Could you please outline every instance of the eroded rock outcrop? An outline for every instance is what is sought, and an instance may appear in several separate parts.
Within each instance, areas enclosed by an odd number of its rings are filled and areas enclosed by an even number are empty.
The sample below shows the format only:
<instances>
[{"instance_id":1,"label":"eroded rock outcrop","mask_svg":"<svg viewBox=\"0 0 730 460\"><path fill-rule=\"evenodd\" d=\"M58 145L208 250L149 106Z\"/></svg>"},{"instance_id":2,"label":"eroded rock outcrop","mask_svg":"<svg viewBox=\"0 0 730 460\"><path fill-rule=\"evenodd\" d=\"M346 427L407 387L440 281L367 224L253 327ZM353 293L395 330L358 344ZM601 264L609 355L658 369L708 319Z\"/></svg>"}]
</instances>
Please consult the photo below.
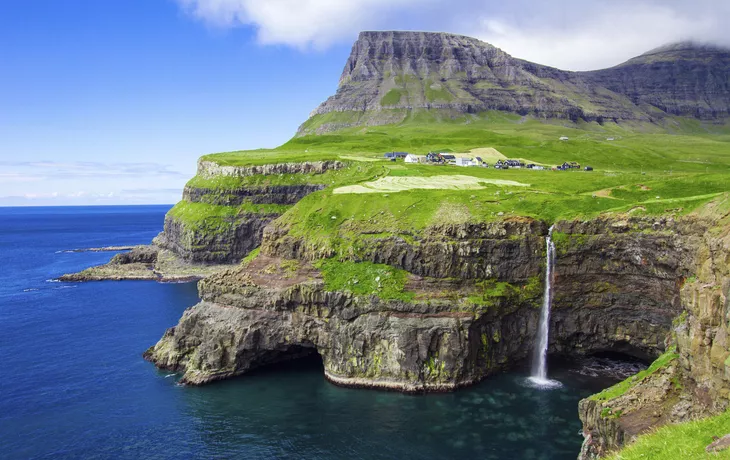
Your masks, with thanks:
<instances>
[{"instance_id":1,"label":"eroded rock outcrop","mask_svg":"<svg viewBox=\"0 0 730 460\"><path fill-rule=\"evenodd\" d=\"M679 246L669 245L671 259L664 259L666 267L678 266L681 277L676 287L663 286L676 299L671 302L679 308L666 341L672 348L649 368L651 372L638 375L622 383L623 387L611 389L580 402L580 415L584 425L585 440L580 459L594 459L616 450L653 428L669 423L678 423L719 413L727 409L730 404L730 344L728 340L728 314L727 293L730 286L730 239L726 215L721 208L726 206L727 197L710 205L705 211L706 217L689 219L672 223L673 233L667 237L676 240Z\"/></svg>"},{"instance_id":2,"label":"eroded rock outcrop","mask_svg":"<svg viewBox=\"0 0 730 460\"><path fill-rule=\"evenodd\" d=\"M247 182L250 178L289 175L318 175L344 168L344 163L337 161L325 161L271 164L252 166L230 166L202 160L198 164L198 176L204 184L211 180L210 185L187 185L184 190L183 199L165 218L164 231L155 239L154 244L171 251L188 262L199 264L228 264L238 262L254 249L260 246L264 228L283 213L286 209L308 195L325 188L322 184L302 184L260 185ZM240 179L240 185L222 187L215 181L222 178Z\"/></svg>"},{"instance_id":3,"label":"eroded rock outcrop","mask_svg":"<svg viewBox=\"0 0 730 460\"><path fill-rule=\"evenodd\" d=\"M433 116L446 119L493 110L550 118L598 121L642 120L652 121L671 114L706 119L721 119L730 116L730 53L727 49L690 43L682 43L656 49L613 68L589 72L569 72L517 59L489 44L474 38L444 33L392 31L361 32L343 71L337 92L311 113L312 119L300 126L299 135L321 134L351 126L394 124L402 121L414 110L428 110ZM320 123L315 116L329 114Z\"/></svg>"},{"instance_id":4,"label":"eroded rock outcrop","mask_svg":"<svg viewBox=\"0 0 730 460\"><path fill-rule=\"evenodd\" d=\"M200 283L202 303L194 307L145 356L162 367L183 372L185 383L200 384L245 373L258 366L311 351L321 354L328 378L337 384L417 391L451 389L471 383L528 356L533 347L541 297L547 224L525 219L487 224L428 228L422 240L400 241L372 239L372 248L361 248L352 258L365 263L384 263L410 270L408 289L414 292L412 301L384 300L375 295L357 296L341 291L329 291L317 269L309 264L323 255L309 250L279 227L268 231L259 256L248 266L212 277ZM635 219L627 221L599 220L586 223L561 223L556 226L558 250L555 289L575 296L575 302L566 296L555 298L550 347L552 353L572 354L616 350L652 359L664 352L666 338L679 311L679 280L683 275L682 251L695 234L691 223ZM490 297L482 291L484 283L507 283L517 295Z\"/></svg>"},{"instance_id":5,"label":"eroded rock outcrop","mask_svg":"<svg viewBox=\"0 0 730 460\"><path fill-rule=\"evenodd\" d=\"M220 164L213 161L208 161L201 159L198 163L197 175L204 177L217 177L221 176L226 177L246 177L260 175L301 174L322 174L328 171L340 169L344 167L344 163L339 161L320 161L298 162L240 166Z\"/></svg>"},{"instance_id":6,"label":"eroded rock outcrop","mask_svg":"<svg viewBox=\"0 0 730 460\"><path fill-rule=\"evenodd\" d=\"M68 282L78 282L116 280L145 280L163 282L186 282L198 280L229 267L225 265L208 265L192 264L180 258L172 252L155 245L133 247L129 252L123 252L114 256L109 263L89 268L77 273L67 274L59 277L59 281Z\"/></svg>"},{"instance_id":7,"label":"eroded rock outcrop","mask_svg":"<svg viewBox=\"0 0 730 460\"><path fill-rule=\"evenodd\" d=\"M251 213L243 211L234 215L224 217L220 219L211 219L211 226L199 227L191 225L185 221L169 215L165 218L164 231L154 239L154 244L173 252L184 260L197 264L230 264L238 262L261 243L261 236L265 227L279 216L279 213L265 213L261 212Z\"/></svg>"},{"instance_id":8,"label":"eroded rock outcrop","mask_svg":"<svg viewBox=\"0 0 730 460\"><path fill-rule=\"evenodd\" d=\"M549 227L543 222L522 218L510 220L477 224L441 225L428 227L420 236L407 238L400 236L381 236L377 235L352 242L345 257L353 260L384 264L400 268L419 276L442 278L519 280L523 281L541 274L542 255L544 251L544 237ZM271 256L312 261L339 255L303 238L289 235L289 229L275 223L265 229L262 244L262 252Z\"/></svg>"},{"instance_id":9,"label":"eroded rock outcrop","mask_svg":"<svg viewBox=\"0 0 730 460\"><path fill-rule=\"evenodd\" d=\"M487 308L479 309L464 300L453 300L440 296L450 283L437 283L437 289L428 290L427 283L417 277L411 281L416 296L414 301L383 300L375 296L355 296L347 292L327 291L317 271L306 262L301 262L293 275L285 269L293 262L261 255L247 267L228 271L200 283L202 303L188 310L177 326L167 331L164 337L144 355L162 368L184 372L183 383L200 384L241 374L261 365L297 356L308 351L319 353L323 361L327 378L336 384L401 390L411 392L449 390L472 383L516 360L526 358L531 351L538 313L539 289L520 297L516 303L513 299L497 300ZM452 291L466 294L470 288L451 286Z\"/></svg>"}]
</instances>

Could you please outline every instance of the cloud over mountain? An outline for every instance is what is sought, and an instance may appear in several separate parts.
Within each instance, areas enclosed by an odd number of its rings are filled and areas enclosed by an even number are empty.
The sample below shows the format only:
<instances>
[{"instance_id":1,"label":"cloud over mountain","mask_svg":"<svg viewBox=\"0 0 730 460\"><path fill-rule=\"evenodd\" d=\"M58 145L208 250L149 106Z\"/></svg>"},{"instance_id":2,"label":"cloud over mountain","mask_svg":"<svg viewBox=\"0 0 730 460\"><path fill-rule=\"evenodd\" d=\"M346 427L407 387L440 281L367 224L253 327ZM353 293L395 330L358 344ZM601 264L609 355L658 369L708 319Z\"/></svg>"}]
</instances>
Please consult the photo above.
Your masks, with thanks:
<instances>
[{"instance_id":1,"label":"cloud over mountain","mask_svg":"<svg viewBox=\"0 0 730 460\"><path fill-rule=\"evenodd\" d=\"M548 2L540 0L514 0L507 2L476 0L289 0L177 0L184 9L205 22L223 27L246 26L254 27L261 44L280 44L303 48L323 48L335 43L352 41L362 29L418 29L463 33L481 38L516 56L549 65L572 70L594 69L614 65L651 48L670 42L690 39L730 45L730 36L722 20L730 16L730 3L725 0L616 0L609 2L598 0L564 0Z\"/></svg>"}]
</instances>

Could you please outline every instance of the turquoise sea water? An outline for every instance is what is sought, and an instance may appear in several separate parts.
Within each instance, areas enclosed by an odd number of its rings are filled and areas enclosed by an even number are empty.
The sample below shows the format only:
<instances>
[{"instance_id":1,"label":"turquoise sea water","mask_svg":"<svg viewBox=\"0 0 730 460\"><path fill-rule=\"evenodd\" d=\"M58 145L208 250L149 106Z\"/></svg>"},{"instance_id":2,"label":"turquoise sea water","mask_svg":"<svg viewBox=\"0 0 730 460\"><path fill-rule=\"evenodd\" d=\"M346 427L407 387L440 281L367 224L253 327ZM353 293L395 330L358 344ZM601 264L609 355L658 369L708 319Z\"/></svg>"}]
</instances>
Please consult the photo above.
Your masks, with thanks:
<instances>
[{"instance_id":1,"label":"turquoise sea water","mask_svg":"<svg viewBox=\"0 0 730 460\"><path fill-rule=\"evenodd\" d=\"M68 253L69 249L148 243L161 229L167 206L142 207L54 208L0 208L0 377L0 458L234 458L415 459L466 458L497 459L575 459L581 443L577 401L614 381L608 378L580 375L580 365L553 367L551 377L563 381L563 388L544 392L525 385L526 369L496 376L471 388L448 394L413 396L377 391L339 388L324 381L320 362L307 360L264 369L245 377L200 388L178 387L175 376L159 371L140 357L197 299L195 284L159 284L148 282L103 282L79 284L49 282L56 276L108 261L110 253Z\"/></svg>"}]
</instances>

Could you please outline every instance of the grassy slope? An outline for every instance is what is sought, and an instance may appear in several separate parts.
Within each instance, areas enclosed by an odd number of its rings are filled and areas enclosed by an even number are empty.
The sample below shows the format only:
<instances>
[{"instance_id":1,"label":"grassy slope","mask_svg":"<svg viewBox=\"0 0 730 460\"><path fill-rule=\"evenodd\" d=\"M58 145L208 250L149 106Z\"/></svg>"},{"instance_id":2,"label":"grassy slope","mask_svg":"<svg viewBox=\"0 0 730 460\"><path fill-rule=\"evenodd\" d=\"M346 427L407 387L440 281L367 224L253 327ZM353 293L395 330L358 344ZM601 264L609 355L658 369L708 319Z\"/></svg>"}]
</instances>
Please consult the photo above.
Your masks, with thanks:
<instances>
[{"instance_id":1,"label":"grassy slope","mask_svg":"<svg viewBox=\"0 0 730 460\"><path fill-rule=\"evenodd\" d=\"M352 164L348 169L323 175L293 176L255 176L248 178L192 179L190 186L224 189L256 185L320 183L332 186L306 198L282 216L281 221L291 225L291 233L344 251L364 234L377 233L417 235L429 224L502 219L511 216L527 216L552 221L631 211L636 214L688 213L730 189L730 125L706 125L694 120L669 120L662 126L647 124L622 125L589 123L549 122L523 118L513 114L495 113L449 118L441 112L412 112L403 124L342 129L333 134L295 138L276 149L208 155L205 159L227 165L248 165L309 160L338 159ZM508 157L526 159L549 165L571 160L595 167L595 172L566 172L464 168L356 160L379 160L386 151L401 150L423 154L431 150L463 152L482 147L494 147ZM370 195L331 194L334 187L363 182L386 176L429 176L450 174L468 175L486 179L503 179L530 184L530 187L503 187L486 184L483 190L417 190ZM334 123L339 115L328 114L314 117L307 123L316 124L321 116ZM353 114L341 114L345 122ZM559 141L560 136L569 136L569 141Z\"/></svg>"},{"instance_id":2,"label":"grassy slope","mask_svg":"<svg viewBox=\"0 0 730 460\"><path fill-rule=\"evenodd\" d=\"M399 235L411 241L429 225L500 219L511 216L528 216L551 221L595 216L602 213L681 214L696 210L730 188L730 125L706 125L696 120L671 119L662 126L646 124L631 125L543 122L508 114L494 113L452 118L446 113L409 113L404 123L386 126L347 128L330 135L297 137L276 149L208 155L204 159L226 165L255 165L273 163L340 159L349 163L349 168L321 175L265 176L238 178L191 179L189 186L225 191L250 186L320 183L331 187L311 195L287 211L278 221L290 226L290 235L303 237L312 245L334 248L341 257L358 252L359 245L372 236ZM510 158L521 158L548 165L573 160L597 169L592 173L486 169L443 166L410 165L381 161L383 152L399 150L422 154L432 150L459 152L491 146ZM712 435L720 436L730 432L730 414L707 420L662 428L621 452L615 459L652 458L700 458ZM375 293L390 299L411 300L412 294L404 291L405 272L384 266L329 260L318 262L328 288L365 295ZM487 185L481 190L412 190L394 193L360 195L331 193L335 187L370 181L387 176L425 176L464 174L485 179L504 179L531 184L528 188ZM306 122L312 130L323 123L348 123L357 120L360 114L324 114ZM190 217L201 227L206 220L201 208L182 205L171 212ZM473 301L482 304L509 289L499 285L484 285L484 295L475 294ZM607 400L626 391L640 376L621 383L594 397ZM239 211L210 207L210 214L224 217ZM656 367L675 357L670 352L657 360ZM571 138L566 142L557 140L561 135Z\"/></svg>"},{"instance_id":3,"label":"grassy slope","mask_svg":"<svg viewBox=\"0 0 730 460\"><path fill-rule=\"evenodd\" d=\"M705 453L705 447L713 441L713 436L722 437L730 432L730 411L718 416L696 421L681 424L664 426L652 433L639 437L637 441L609 458L609 460L670 459L692 460L697 459L730 459L730 450L714 454Z\"/></svg>"},{"instance_id":4,"label":"grassy slope","mask_svg":"<svg viewBox=\"0 0 730 460\"><path fill-rule=\"evenodd\" d=\"M412 300L413 294L405 290L405 285L407 281L408 273L387 265L367 263L340 262L329 259L320 261L316 265L321 272L325 282L326 289L333 291L348 291L356 295L377 295L384 300L396 299L405 301Z\"/></svg>"},{"instance_id":5,"label":"grassy slope","mask_svg":"<svg viewBox=\"0 0 730 460\"><path fill-rule=\"evenodd\" d=\"M676 348L672 348L655 360L650 367L603 391L590 397L590 399L601 401L607 401L618 397L624 394L632 387L647 377L659 370L667 366L677 359L679 356L676 352Z\"/></svg>"}]
</instances>

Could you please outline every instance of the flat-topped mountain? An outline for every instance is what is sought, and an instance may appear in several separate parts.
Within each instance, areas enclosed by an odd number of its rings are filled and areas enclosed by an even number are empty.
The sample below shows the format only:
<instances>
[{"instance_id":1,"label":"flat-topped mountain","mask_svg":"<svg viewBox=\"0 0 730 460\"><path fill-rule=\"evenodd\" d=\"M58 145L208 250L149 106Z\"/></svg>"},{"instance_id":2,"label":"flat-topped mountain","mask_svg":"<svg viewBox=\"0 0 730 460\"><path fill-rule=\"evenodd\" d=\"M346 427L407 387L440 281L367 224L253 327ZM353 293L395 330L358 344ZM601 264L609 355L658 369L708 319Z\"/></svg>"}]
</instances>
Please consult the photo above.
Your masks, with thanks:
<instances>
[{"instance_id":1,"label":"flat-topped mountain","mask_svg":"<svg viewBox=\"0 0 730 460\"><path fill-rule=\"evenodd\" d=\"M587 72L566 71L514 58L498 48L474 38L443 33L384 31L380 32L362 32L353 47L342 74L337 92L314 111L311 118L300 129L299 134L323 133L347 126L388 124L402 121L411 110L424 109L448 116L497 110L544 118L583 119L590 121L615 120L632 120L653 121L668 115L713 119L730 116L730 50L690 43L682 43L659 48L610 69Z\"/></svg>"}]
</instances>

